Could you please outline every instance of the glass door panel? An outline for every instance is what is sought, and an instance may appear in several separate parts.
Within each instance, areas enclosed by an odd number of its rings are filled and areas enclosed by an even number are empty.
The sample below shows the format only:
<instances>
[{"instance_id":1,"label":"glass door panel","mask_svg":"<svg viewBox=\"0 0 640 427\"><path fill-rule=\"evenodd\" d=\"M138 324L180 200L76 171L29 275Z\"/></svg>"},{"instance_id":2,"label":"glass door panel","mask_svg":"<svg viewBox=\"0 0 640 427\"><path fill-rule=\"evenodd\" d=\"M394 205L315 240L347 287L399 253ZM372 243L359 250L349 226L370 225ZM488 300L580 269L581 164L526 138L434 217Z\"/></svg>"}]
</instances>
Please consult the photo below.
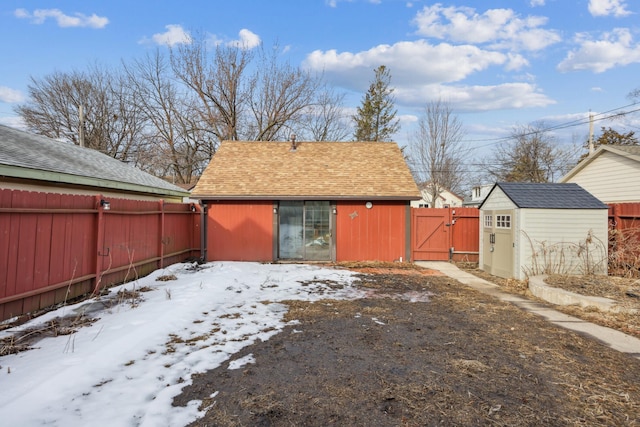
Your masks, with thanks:
<instances>
[{"instance_id":1,"label":"glass door panel","mask_svg":"<svg viewBox=\"0 0 640 427\"><path fill-rule=\"evenodd\" d=\"M331 260L331 238L330 215L330 205L328 201L312 201L310 202L305 202L304 211L304 231L305 259L310 260Z\"/></svg>"},{"instance_id":2,"label":"glass door panel","mask_svg":"<svg viewBox=\"0 0 640 427\"><path fill-rule=\"evenodd\" d=\"M304 205L302 201L282 201L279 205L279 247L279 252L278 257L281 259L304 259L303 226L304 220Z\"/></svg>"}]
</instances>

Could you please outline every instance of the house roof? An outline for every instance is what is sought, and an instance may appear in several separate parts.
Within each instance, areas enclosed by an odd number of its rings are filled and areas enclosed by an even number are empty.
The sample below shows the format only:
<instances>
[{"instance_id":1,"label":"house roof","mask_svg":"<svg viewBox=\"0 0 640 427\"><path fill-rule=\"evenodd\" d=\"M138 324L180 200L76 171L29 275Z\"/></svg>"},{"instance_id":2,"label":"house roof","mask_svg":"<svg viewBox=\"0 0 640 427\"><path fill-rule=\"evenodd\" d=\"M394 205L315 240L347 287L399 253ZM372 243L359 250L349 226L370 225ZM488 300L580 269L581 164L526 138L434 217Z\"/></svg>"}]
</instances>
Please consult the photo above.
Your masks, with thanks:
<instances>
[{"instance_id":1,"label":"house roof","mask_svg":"<svg viewBox=\"0 0 640 427\"><path fill-rule=\"evenodd\" d=\"M640 168L640 146L636 145L632 146L622 145L600 145L593 154L587 157L579 163L560 180L560 182L566 182L574 176L597 158L606 152L613 153L629 159L638 162Z\"/></svg>"},{"instance_id":2,"label":"house roof","mask_svg":"<svg viewBox=\"0 0 640 427\"><path fill-rule=\"evenodd\" d=\"M493 187L483 202L480 207L489 199L496 188L500 188L511 201L519 208L558 209L607 209L608 206L578 185L574 183L502 183L498 182Z\"/></svg>"},{"instance_id":3,"label":"house roof","mask_svg":"<svg viewBox=\"0 0 640 427\"><path fill-rule=\"evenodd\" d=\"M188 196L188 192L176 186L95 150L74 145L0 125L0 177L52 182L59 184L75 185L164 196L181 197Z\"/></svg>"},{"instance_id":4,"label":"house roof","mask_svg":"<svg viewBox=\"0 0 640 427\"><path fill-rule=\"evenodd\" d=\"M396 143L382 142L299 142L294 152L289 142L249 142L225 141L220 146L192 193L191 197L198 199L256 199L271 200L296 199L334 200L338 199L399 200L419 200L421 196L416 184L400 150Z\"/></svg>"}]
</instances>

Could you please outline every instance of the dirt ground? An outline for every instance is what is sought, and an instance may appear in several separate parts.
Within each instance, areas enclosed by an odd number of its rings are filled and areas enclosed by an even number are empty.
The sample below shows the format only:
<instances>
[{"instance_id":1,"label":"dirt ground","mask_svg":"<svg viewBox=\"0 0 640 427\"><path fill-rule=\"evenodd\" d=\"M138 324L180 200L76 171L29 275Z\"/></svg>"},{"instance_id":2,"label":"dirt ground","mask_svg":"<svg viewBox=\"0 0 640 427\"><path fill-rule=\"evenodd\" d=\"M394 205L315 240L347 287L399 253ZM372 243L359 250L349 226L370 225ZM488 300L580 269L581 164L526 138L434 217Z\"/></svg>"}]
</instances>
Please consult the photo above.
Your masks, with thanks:
<instances>
[{"instance_id":1,"label":"dirt ground","mask_svg":"<svg viewBox=\"0 0 640 427\"><path fill-rule=\"evenodd\" d=\"M510 304L498 301L446 277L408 266L404 269L350 265L363 273L359 286L370 289L369 298L352 301L326 300L314 303L290 301L288 319L298 321L267 341L255 343L234 356L234 361L252 353L255 363L231 371L228 362L216 369L196 376L173 403L182 406L195 399L202 400L207 414L191 426L482 426L640 426L640 360L612 350L595 340L555 326Z\"/></svg>"}]
</instances>

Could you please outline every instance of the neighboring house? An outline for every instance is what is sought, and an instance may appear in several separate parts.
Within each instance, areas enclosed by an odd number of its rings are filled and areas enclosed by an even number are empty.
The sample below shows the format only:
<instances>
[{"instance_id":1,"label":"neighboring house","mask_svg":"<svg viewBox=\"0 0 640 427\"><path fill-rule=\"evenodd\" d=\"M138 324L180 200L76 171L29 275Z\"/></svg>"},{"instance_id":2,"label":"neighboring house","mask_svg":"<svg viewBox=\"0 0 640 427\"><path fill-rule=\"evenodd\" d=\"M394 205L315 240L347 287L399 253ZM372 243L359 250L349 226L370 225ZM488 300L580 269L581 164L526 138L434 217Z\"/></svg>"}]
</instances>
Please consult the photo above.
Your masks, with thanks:
<instances>
[{"instance_id":1,"label":"neighboring house","mask_svg":"<svg viewBox=\"0 0 640 427\"><path fill-rule=\"evenodd\" d=\"M419 200L411 202L411 207L416 208L433 208L456 207L462 206L463 198L453 193L446 189L441 190L436 198L435 203L432 199L430 188L430 184L425 184L421 191L420 190L422 198Z\"/></svg>"},{"instance_id":2,"label":"neighboring house","mask_svg":"<svg viewBox=\"0 0 640 427\"><path fill-rule=\"evenodd\" d=\"M480 246L479 268L500 277L522 280L529 276L543 273L582 274L592 273L607 274L608 210L607 206L577 184L570 183L496 183L480 207Z\"/></svg>"},{"instance_id":3,"label":"neighboring house","mask_svg":"<svg viewBox=\"0 0 640 427\"><path fill-rule=\"evenodd\" d=\"M17 190L56 193L92 195L100 194L106 197L112 197L141 200L157 200L162 199L168 202L182 202L184 198L189 196L189 192L185 190L95 150L28 133L5 126L0 125L0 188Z\"/></svg>"},{"instance_id":4,"label":"neighboring house","mask_svg":"<svg viewBox=\"0 0 640 427\"><path fill-rule=\"evenodd\" d=\"M605 145L601 145L593 154L583 160L560 180L564 183L576 183L602 201L609 204L617 203L640 202L640 146Z\"/></svg>"},{"instance_id":5,"label":"neighboring house","mask_svg":"<svg viewBox=\"0 0 640 427\"><path fill-rule=\"evenodd\" d=\"M482 185L478 185L473 187L470 195L466 197L463 202L463 206L468 207L478 207L484 200L492 188L494 184L486 184Z\"/></svg>"},{"instance_id":6,"label":"neighboring house","mask_svg":"<svg viewBox=\"0 0 640 427\"><path fill-rule=\"evenodd\" d=\"M192 198L200 200L207 210L206 260L274 261L283 260L327 261L372 260L388 261L409 260L411 252L410 241L410 201L420 199L420 193L397 144L382 142L249 142L225 141L220 146L192 193Z\"/></svg>"}]
</instances>

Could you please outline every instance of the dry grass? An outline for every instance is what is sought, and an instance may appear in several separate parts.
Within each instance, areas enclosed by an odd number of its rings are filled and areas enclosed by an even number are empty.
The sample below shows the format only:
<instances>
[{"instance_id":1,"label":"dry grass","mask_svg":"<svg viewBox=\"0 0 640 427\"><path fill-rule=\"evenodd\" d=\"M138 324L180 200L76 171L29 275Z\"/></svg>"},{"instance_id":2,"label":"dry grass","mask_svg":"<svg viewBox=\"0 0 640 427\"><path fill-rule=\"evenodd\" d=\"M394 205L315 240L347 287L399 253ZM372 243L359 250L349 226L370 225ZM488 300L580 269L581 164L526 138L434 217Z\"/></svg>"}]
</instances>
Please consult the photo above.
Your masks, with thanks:
<instances>
[{"instance_id":1,"label":"dry grass","mask_svg":"<svg viewBox=\"0 0 640 427\"><path fill-rule=\"evenodd\" d=\"M577 276L552 274L547 277L546 283L552 286L583 295L609 298L615 300L623 310L619 312L601 311L592 307L570 306L553 306L557 310L581 319L603 326L618 330L624 333L640 338L640 309L640 279L599 275L583 275ZM511 279L506 279L491 275L477 268L475 264L466 264L459 267L479 277L499 285L505 291L525 296L532 299L538 299L528 290L528 282ZM633 313L634 309L638 313Z\"/></svg>"}]
</instances>

